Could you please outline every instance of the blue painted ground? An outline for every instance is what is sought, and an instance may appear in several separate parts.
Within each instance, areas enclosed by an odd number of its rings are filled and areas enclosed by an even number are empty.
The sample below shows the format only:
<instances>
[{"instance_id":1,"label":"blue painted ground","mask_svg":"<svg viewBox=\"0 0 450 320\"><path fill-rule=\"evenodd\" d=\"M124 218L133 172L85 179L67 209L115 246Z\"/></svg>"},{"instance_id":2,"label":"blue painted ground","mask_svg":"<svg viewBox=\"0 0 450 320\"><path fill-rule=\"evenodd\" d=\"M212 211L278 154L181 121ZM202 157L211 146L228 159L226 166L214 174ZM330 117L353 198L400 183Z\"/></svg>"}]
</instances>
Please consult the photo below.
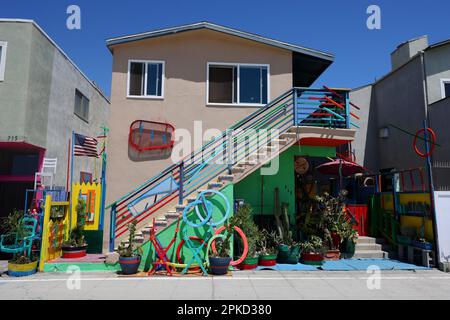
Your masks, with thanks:
<instances>
[{"instance_id":1,"label":"blue painted ground","mask_svg":"<svg viewBox=\"0 0 450 320\"><path fill-rule=\"evenodd\" d=\"M431 268L424 267L389 259L342 259L335 261L325 261L322 266L312 266L299 263L297 265L279 264L273 267L265 267L259 266L256 270L265 270L288 271L317 271L321 270L330 271L345 271L366 270L370 266L377 266L381 270L427 270Z\"/></svg>"}]
</instances>

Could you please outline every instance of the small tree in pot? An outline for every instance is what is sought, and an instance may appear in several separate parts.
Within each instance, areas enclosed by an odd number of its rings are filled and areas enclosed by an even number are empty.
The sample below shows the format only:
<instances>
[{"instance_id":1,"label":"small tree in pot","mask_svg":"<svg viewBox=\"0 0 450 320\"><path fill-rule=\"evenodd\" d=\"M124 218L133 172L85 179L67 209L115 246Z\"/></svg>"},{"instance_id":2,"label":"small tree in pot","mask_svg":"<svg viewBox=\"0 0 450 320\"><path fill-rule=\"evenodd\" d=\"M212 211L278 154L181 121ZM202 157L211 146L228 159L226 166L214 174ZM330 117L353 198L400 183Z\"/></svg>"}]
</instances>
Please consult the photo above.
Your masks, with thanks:
<instances>
[{"instance_id":1,"label":"small tree in pot","mask_svg":"<svg viewBox=\"0 0 450 320\"><path fill-rule=\"evenodd\" d=\"M352 222L348 221L348 222L342 225L340 230L339 233L342 240L341 244L340 245L340 250L343 257L344 258L350 258L354 256L356 244L358 237L358 232L353 228L354 224Z\"/></svg>"},{"instance_id":2,"label":"small tree in pot","mask_svg":"<svg viewBox=\"0 0 450 320\"><path fill-rule=\"evenodd\" d=\"M76 225L74 229L70 231L68 240L64 242L62 246L63 258L80 258L86 256L87 243L86 243L84 235L84 229L86 217L86 203L84 199L80 198L75 208L77 215Z\"/></svg>"},{"instance_id":3,"label":"small tree in pot","mask_svg":"<svg viewBox=\"0 0 450 320\"><path fill-rule=\"evenodd\" d=\"M259 266L272 266L276 265L277 254L278 254L276 239L277 239L277 235L275 232L271 233L264 229L261 233L259 239L258 243L259 261Z\"/></svg>"},{"instance_id":4,"label":"small tree in pot","mask_svg":"<svg viewBox=\"0 0 450 320\"><path fill-rule=\"evenodd\" d=\"M239 207L234 217L237 225L239 225L245 235L246 235L248 247L248 251L246 259L238 266L240 269L247 270L256 268L258 264L258 259L259 255L257 250L260 236L260 232L257 225L253 221L252 207L247 204Z\"/></svg>"},{"instance_id":5,"label":"small tree in pot","mask_svg":"<svg viewBox=\"0 0 450 320\"><path fill-rule=\"evenodd\" d=\"M136 231L136 226L138 222L134 221L127 225L129 233L128 243L121 242L118 248L119 258L119 262L121 269L122 274L130 275L131 274L137 274L141 260L142 248L135 245Z\"/></svg>"}]
</instances>

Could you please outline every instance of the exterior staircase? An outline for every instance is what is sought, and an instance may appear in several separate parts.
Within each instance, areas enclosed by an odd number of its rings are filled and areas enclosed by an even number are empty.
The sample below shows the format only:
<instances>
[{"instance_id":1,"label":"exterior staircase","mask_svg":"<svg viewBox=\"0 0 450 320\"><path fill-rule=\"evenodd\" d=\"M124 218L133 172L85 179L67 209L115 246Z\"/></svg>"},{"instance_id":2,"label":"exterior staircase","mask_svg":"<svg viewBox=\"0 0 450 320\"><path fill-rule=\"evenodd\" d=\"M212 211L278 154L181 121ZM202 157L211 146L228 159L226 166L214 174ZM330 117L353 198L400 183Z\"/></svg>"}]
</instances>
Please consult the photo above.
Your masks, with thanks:
<instances>
[{"instance_id":1,"label":"exterior staircase","mask_svg":"<svg viewBox=\"0 0 450 320\"><path fill-rule=\"evenodd\" d=\"M126 240L128 232L126 226L133 220L137 221L138 232L136 242L142 243L148 240L151 227L155 227L159 232L176 221L187 205L196 199L198 193L209 189L220 190L230 184L237 183L301 140L316 142L321 139L327 139L328 145L334 141L338 144L352 141L356 131L350 128L353 124L350 119L353 115L350 111L350 103L348 99L348 91L337 91L327 88L321 89L293 88L274 100L270 103L228 129L201 148L179 162L171 166L139 187L119 199L106 208L111 208L110 251L114 250L119 241Z\"/></svg>"},{"instance_id":2,"label":"exterior staircase","mask_svg":"<svg viewBox=\"0 0 450 320\"><path fill-rule=\"evenodd\" d=\"M356 245L355 252L353 258L357 259L360 258L387 258L391 257L389 252L391 247L387 245L384 239L380 238L375 238L364 236L359 237Z\"/></svg>"}]
</instances>

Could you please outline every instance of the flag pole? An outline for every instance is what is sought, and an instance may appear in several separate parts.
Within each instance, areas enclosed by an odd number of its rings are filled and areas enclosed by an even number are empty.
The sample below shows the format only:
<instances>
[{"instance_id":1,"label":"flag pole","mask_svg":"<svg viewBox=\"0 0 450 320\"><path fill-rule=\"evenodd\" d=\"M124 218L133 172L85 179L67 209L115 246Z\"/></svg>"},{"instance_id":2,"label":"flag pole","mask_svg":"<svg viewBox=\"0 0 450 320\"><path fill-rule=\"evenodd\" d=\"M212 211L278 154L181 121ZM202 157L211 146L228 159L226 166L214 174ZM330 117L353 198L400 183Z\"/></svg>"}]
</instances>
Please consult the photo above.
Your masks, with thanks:
<instances>
[{"instance_id":1,"label":"flag pole","mask_svg":"<svg viewBox=\"0 0 450 320\"><path fill-rule=\"evenodd\" d=\"M102 127L103 131L103 150L102 157L101 188L101 199L100 216L99 229L103 231L104 221L105 210L106 196L106 177L107 155L107 136L109 129L105 127Z\"/></svg>"},{"instance_id":2,"label":"flag pole","mask_svg":"<svg viewBox=\"0 0 450 320\"><path fill-rule=\"evenodd\" d=\"M69 206L69 214L70 212L69 221L69 234L72 230L72 214L73 216L72 209L72 192L73 176L73 172L74 152L74 146L75 142L74 135L74 131L72 131L72 138L71 149L71 153L70 158L71 156L70 169L70 184L69 191L70 189Z\"/></svg>"}]
</instances>

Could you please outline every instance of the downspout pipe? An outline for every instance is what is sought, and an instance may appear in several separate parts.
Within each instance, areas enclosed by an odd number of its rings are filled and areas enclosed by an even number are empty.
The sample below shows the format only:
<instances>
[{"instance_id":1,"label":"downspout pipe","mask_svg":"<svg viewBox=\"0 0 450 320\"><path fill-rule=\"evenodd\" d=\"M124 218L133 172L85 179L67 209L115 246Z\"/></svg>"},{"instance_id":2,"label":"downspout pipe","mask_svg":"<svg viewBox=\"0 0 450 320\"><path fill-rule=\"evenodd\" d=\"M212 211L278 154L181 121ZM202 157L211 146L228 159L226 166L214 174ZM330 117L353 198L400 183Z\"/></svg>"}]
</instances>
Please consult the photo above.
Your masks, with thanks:
<instances>
[{"instance_id":1,"label":"downspout pipe","mask_svg":"<svg viewBox=\"0 0 450 320\"><path fill-rule=\"evenodd\" d=\"M428 176L430 199L430 212L432 216L432 222L434 241L434 246L436 254L435 257L436 267L440 267L440 251L439 246L437 226L436 213L434 193L434 185L432 167L432 155L429 155L426 159L426 165ZM424 101L424 119L423 123L426 152L429 153L429 147L427 131L427 127L429 127L429 121L428 104L429 100L428 93L428 86L426 69L425 58L425 52L420 50L421 72L423 85Z\"/></svg>"}]
</instances>

